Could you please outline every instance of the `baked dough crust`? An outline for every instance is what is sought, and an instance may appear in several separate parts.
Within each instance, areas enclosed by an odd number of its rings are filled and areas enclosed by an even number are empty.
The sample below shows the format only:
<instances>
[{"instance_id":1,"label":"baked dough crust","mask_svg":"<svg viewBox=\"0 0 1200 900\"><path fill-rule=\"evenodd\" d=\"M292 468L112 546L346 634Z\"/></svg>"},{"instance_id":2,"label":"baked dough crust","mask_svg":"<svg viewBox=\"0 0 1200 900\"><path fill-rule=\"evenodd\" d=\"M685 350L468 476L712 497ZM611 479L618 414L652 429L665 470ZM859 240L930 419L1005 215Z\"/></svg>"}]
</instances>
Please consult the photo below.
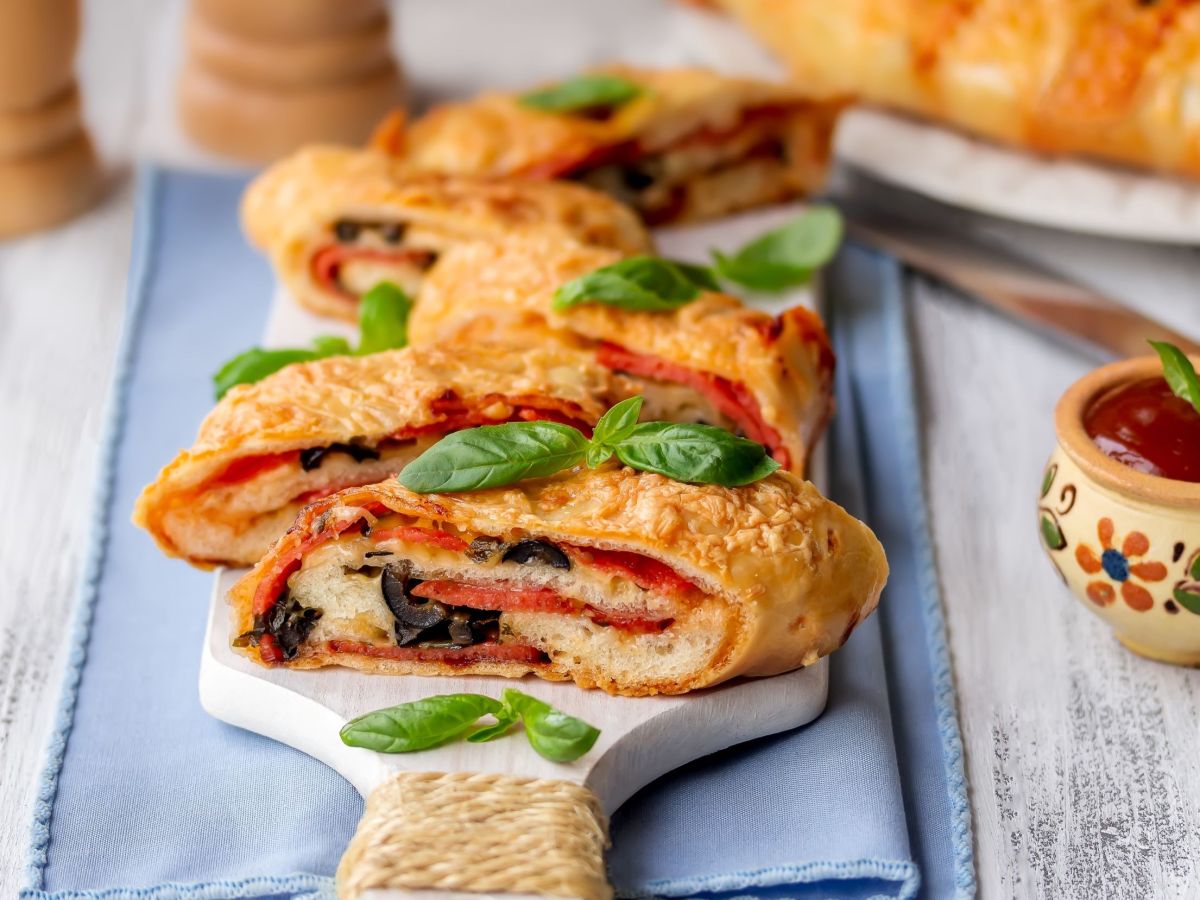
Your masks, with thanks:
<instances>
[{"instance_id":1,"label":"baked dough crust","mask_svg":"<svg viewBox=\"0 0 1200 900\"><path fill-rule=\"evenodd\" d=\"M715 0L716 4L734 13L788 65L798 84L815 94L858 94L865 100L924 115L997 140L1046 153L1083 155L1200 177L1200 106L1194 101L1200 89L1200 6L1183 0L1096 2L1092 0L844 0L835 4L816 0Z\"/></svg>"},{"instance_id":2,"label":"baked dough crust","mask_svg":"<svg viewBox=\"0 0 1200 900\"><path fill-rule=\"evenodd\" d=\"M620 154L632 160L666 152L688 137L699 137L713 145L731 141L747 116L768 111L778 112L785 121L775 135L782 144L785 165L777 168L753 167L738 173L724 172L726 177L698 178L670 220L706 218L811 192L824 182L833 127L843 104L837 100L813 100L791 85L728 76L700 68L650 69L616 65L598 69L640 84L644 91L602 120L580 115L545 112L519 104L520 93L488 92L468 101L440 105L406 127L402 113L395 114L378 128L372 145L399 156L416 169L487 176L566 177ZM741 147L738 156L751 154L755 145Z\"/></svg>"},{"instance_id":3,"label":"baked dough crust","mask_svg":"<svg viewBox=\"0 0 1200 900\"><path fill-rule=\"evenodd\" d=\"M732 296L710 292L672 312L642 312L623 310L604 304L583 304L558 313L551 310L552 296L561 284L621 258L615 253L539 234L515 236L496 242L462 244L445 254L426 280L409 322L410 338L415 345L447 340L468 341L503 336L537 346L556 338L584 348L606 342L700 372L711 373L744 386L756 400L763 419L777 430L796 473L802 474L808 455L833 413L832 383L835 360L820 317L800 306L775 317L747 307Z\"/></svg>"},{"instance_id":4,"label":"baked dough crust","mask_svg":"<svg viewBox=\"0 0 1200 900\"><path fill-rule=\"evenodd\" d=\"M538 404L593 424L611 403L629 395L629 388L585 354L553 343L533 348L494 344L409 348L358 357L339 357L292 365L256 383L232 388L204 420L192 448L180 452L139 495L132 520L149 532L163 551L199 566L253 564L290 522L302 504L292 504L281 526L266 540L242 540L250 522L243 522L217 552L196 550L207 516L220 516L222 509L206 510L201 497L216 478L237 460L355 441L371 446L403 429L421 429L448 420L438 404L453 396L469 408L485 410L488 418L504 422L516 404ZM178 517L172 526L166 519L171 515Z\"/></svg>"},{"instance_id":5,"label":"baked dough crust","mask_svg":"<svg viewBox=\"0 0 1200 900\"><path fill-rule=\"evenodd\" d=\"M289 666L307 668L335 664L389 674L533 674L625 694L679 693L741 676L767 676L808 665L843 645L853 628L875 608L889 571L883 549L869 528L820 494L811 484L782 471L747 487L735 488L686 484L610 464L596 470L579 469L562 475L474 493L417 495L393 481L346 491L307 507L290 533L230 592L237 634L253 627L252 604L258 585L306 538L332 522L347 522L364 510L389 511L469 534L536 536L551 541L635 552L662 561L718 599L729 635L722 648L700 671L666 682L647 671L640 679L610 679L581 662L551 660L543 665L491 662L469 665L379 659L363 655L310 650L288 662Z\"/></svg>"},{"instance_id":6,"label":"baked dough crust","mask_svg":"<svg viewBox=\"0 0 1200 900\"><path fill-rule=\"evenodd\" d=\"M575 184L514 179L503 182L409 171L399 161L378 152L331 146L312 146L301 150L270 167L250 184L242 201L242 224L251 242L269 255L278 276L298 302L316 312L354 321L357 313L357 298L332 292L314 278L313 254L336 243L331 229L338 220L401 223L421 247L437 251L464 239L484 239L524 229L544 229L564 232L576 240L628 253L645 252L652 242L635 214L606 195Z\"/></svg>"}]
</instances>

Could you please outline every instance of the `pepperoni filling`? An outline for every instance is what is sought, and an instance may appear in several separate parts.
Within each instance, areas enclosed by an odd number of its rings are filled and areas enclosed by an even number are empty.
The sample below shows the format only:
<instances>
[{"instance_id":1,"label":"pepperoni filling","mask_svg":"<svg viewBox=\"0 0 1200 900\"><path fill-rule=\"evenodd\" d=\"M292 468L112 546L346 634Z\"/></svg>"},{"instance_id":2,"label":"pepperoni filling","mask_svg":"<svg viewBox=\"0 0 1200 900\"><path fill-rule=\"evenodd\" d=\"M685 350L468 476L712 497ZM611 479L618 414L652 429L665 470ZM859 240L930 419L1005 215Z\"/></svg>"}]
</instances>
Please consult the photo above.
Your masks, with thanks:
<instances>
[{"instance_id":1,"label":"pepperoni filling","mask_svg":"<svg viewBox=\"0 0 1200 900\"><path fill-rule=\"evenodd\" d=\"M312 276L319 286L330 293L348 300L357 301L358 296L342 282L342 269L345 264L352 261L363 260L399 265L406 265L425 270L437 259L434 251L416 248L380 249L336 244L322 248L313 255L310 263Z\"/></svg>"},{"instance_id":2,"label":"pepperoni filling","mask_svg":"<svg viewBox=\"0 0 1200 900\"><path fill-rule=\"evenodd\" d=\"M604 610L565 596L548 587L526 587L505 580L483 585L449 579L420 580L411 563L386 550L373 550L366 554L360 573L374 576L382 588L382 599L396 621L396 646L380 646L352 641L330 640L324 644L330 651L404 660L471 663L490 660L523 661L532 664L547 661L539 650L517 643L499 641L498 618L506 611L581 615L600 625L631 634L656 634L670 627L675 620ZM288 579L301 568L305 556L321 545L357 528L370 535L375 546L396 540L430 545L455 553L465 553L478 564L487 559L471 555L472 545L453 533L411 525L368 528L375 515L389 512L378 503L368 503L363 517L348 516L332 522L337 505L310 506L303 521L284 537L258 584L252 603L256 628L239 637L237 645L256 644L263 662L274 665L294 658L323 611L301 605L288 590ZM632 552L564 545L575 564L624 577L643 589L678 597L699 589L662 562ZM515 564L569 566L568 555L559 550L561 565L532 557Z\"/></svg>"},{"instance_id":3,"label":"pepperoni filling","mask_svg":"<svg viewBox=\"0 0 1200 900\"><path fill-rule=\"evenodd\" d=\"M614 343L602 342L597 351L597 361L607 368L636 376L685 385L703 395L716 410L731 419L746 437L764 445L785 470L791 467L790 453L783 445L779 432L764 419L758 401L744 385L714 374L702 372L649 355L636 353Z\"/></svg>"}]
</instances>

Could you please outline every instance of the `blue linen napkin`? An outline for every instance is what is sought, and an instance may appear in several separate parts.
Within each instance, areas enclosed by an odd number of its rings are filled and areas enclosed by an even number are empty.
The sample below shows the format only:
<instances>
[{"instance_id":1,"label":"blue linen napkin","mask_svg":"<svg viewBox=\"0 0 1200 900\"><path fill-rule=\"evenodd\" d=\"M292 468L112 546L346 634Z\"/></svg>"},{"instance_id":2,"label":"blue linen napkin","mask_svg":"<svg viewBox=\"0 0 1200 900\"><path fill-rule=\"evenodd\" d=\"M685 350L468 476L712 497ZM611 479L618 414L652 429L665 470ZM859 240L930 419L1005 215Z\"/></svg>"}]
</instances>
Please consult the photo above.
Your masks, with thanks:
<instances>
[{"instance_id":1,"label":"blue linen napkin","mask_svg":"<svg viewBox=\"0 0 1200 900\"><path fill-rule=\"evenodd\" d=\"M26 898L220 898L323 893L361 812L361 798L339 775L298 751L213 720L200 709L195 686L211 576L162 557L128 519L137 491L178 448L189 443L212 398L208 376L220 361L256 342L263 328L272 283L268 268L242 243L235 218L241 179L151 170L143 174L125 334L123 338L63 701L35 814ZM841 407L835 431L835 495L854 512L868 517L889 550L893 574L881 608L832 660L830 704L822 717L802 729L728 750L663 778L629 801L614 817L610 874L621 895L827 898L910 897L945 897L973 892L970 832L952 691L927 535L897 270L883 259L850 250L833 271Z\"/></svg>"}]
</instances>

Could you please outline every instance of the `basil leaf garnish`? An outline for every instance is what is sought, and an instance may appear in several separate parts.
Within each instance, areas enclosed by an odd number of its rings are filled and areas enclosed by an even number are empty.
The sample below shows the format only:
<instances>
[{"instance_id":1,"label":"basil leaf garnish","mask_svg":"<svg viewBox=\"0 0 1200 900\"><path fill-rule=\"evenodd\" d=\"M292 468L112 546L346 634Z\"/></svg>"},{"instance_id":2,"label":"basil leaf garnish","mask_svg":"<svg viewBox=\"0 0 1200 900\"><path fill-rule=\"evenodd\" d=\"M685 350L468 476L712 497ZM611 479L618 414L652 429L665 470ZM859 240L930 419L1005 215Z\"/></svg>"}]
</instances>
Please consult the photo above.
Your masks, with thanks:
<instances>
[{"instance_id":1,"label":"basil leaf garnish","mask_svg":"<svg viewBox=\"0 0 1200 900\"><path fill-rule=\"evenodd\" d=\"M1162 363L1164 378L1175 395L1191 404L1198 414L1200 411L1200 378L1188 357L1176 345L1167 342L1149 340L1148 342L1158 354Z\"/></svg>"},{"instance_id":2,"label":"basil leaf garnish","mask_svg":"<svg viewBox=\"0 0 1200 900\"><path fill-rule=\"evenodd\" d=\"M724 278L755 290L779 291L807 282L815 270L830 261L836 253L843 236L843 220L835 208L817 205L792 221L755 239L729 257L713 250L716 271Z\"/></svg>"},{"instance_id":3,"label":"basil leaf garnish","mask_svg":"<svg viewBox=\"0 0 1200 900\"><path fill-rule=\"evenodd\" d=\"M493 713L497 720L495 724L478 729L467 736L468 742L480 743L492 741L506 735L520 719L516 712L505 706L500 711Z\"/></svg>"},{"instance_id":4,"label":"basil leaf garnish","mask_svg":"<svg viewBox=\"0 0 1200 900\"><path fill-rule=\"evenodd\" d=\"M638 425L629 436L616 445L615 452L620 461L636 469L656 473L682 482L716 484L731 487L741 486L760 480L778 469L780 464L769 456L763 445L735 435L718 427L700 424L654 422Z\"/></svg>"},{"instance_id":5,"label":"basil leaf garnish","mask_svg":"<svg viewBox=\"0 0 1200 900\"><path fill-rule=\"evenodd\" d=\"M380 282L370 289L360 300L359 315L360 339L356 354L365 355L408 346L408 320L412 307L412 301L402 289L390 282Z\"/></svg>"},{"instance_id":6,"label":"basil leaf garnish","mask_svg":"<svg viewBox=\"0 0 1200 900\"><path fill-rule=\"evenodd\" d=\"M350 746L361 747L384 753L412 752L438 746L463 735L485 714L497 714L503 709L502 704L493 698L475 694L448 694L434 696L365 714L346 723L340 731L342 742Z\"/></svg>"},{"instance_id":7,"label":"basil leaf garnish","mask_svg":"<svg viewBox=\"0 0 1200 900\"><path fill-rule=\"evenodd\" d=\"M553 113L596 112L613 110L628 102L643 92L641 86L629 80L613 74L594 73L580 75L546 88L526 93L518 98L518 103L525 107Z\"/></svg>"},{"instance_id":8,"label":"basil leaf garnish","mask_svg":"<svg viewBox=\"0 0 1200 900\"><path fill-rule=\"evenodd\" d=\"M213 377L214 390L216 399L220 400L230 389L239 384L256 382L293 363L310 361L322 358L327 355L319 349L311 350L301 348L269 350L255 347L236 356L225 363Z\"/></svg>"},{"instance_id":9,"label":"basil leaf garnish","mask_svg":"<svg viewBox=\"0 0 1200 900\"><path fill-rule=\"evenodd\" d=\"M597 444L613 444L620 441L629 435L637 425L644 400L642 396L635 396L619 402L605 412L597 422L593 430L593 442Z\"/></svg>"},{"instance_id":10,"label":"basil leaf garnish","mask_svg":"<svg viewBox=\"0 0 1200 900\"><path fill-rule=\"evenodd\" d=\"M545 421L533 421L484 426L459 431L444 437L407 465L398 476L400 484L417 493L468 491L511 484L522 479L548 476L583 461L589 445L588 439L576 429L564 424Z\"/></svg>"},{"instance_id":11,"label":"basil leaf garnish","mask_svg":"<svg viewBox=\"0 0 1200 900\"><path fill-rule=\"evenodd\" d=\"M546 759L557 762L571 762L582 756L592 748L600 734L599 730L580 719L570 716L535 698L514 689L506 688L503 692L502 697L505 707L514 711L521 717L528 740L535 751Z\"/></svg>"},{"instance_id":12,"label":"basil leaf garnish","mask_svg":"<svg viewBox=\"0 0 1200 900\"><path fill-rule=\"evenodd\" d=\"M715 290L718 286L710 270L703 267L649 256L635 256L595 270L561 285L555 293L551 308L560 311L585 303L601 303L629 310L658 312L674 310L696 299L702 290Z\"/></svg>"},{"instance_id":13,"label":"basil leaf garnish","mask_svg":"<svg viewBox=\"0 0 1200 900\"><path fill-rule=\"evenodd\" d=\"M312 349L302 348L265 349L256 347L242 353L226 362L213 377L215 396L219 401L234 385L257 382L291 364L344 355L364 355L407 346L407 322L413 304L403 290L389 282L379 282L361 298L359 315L360 339L356 349L344 338L336 336L318 336L312 340Z\"/></svg>"},{"instance_id":14,"label":"basil leaf garnish","mask_svg":"<svg viewBox=\"0 0 1200 900\"><path fill-rule=\"evenodd\" d=\"M709 483L732 487L745 485L765 477L780 468L762 445L710 425L657 422L637 424L643 398L633 397L616 404L601 417L590 440L571 426L550 422L517 422L461 430L443 438L402 469L397 479L407 488L418 493L467 491L510 484L521 479L547 476L584 461L594 469L615 454L625 465L688 483Z\"/></svg>"}]
</instances>

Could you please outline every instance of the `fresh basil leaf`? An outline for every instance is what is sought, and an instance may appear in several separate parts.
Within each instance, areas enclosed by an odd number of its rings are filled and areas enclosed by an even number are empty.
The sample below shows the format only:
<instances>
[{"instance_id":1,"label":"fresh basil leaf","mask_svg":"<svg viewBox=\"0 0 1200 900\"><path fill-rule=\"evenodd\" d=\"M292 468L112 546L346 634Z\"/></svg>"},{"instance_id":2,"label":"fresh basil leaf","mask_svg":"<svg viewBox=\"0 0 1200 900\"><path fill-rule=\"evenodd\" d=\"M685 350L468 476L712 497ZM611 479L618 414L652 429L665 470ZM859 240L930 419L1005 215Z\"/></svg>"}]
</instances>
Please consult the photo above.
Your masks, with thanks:
<instances>
[{"instance_id":1,"label":"fresh basil leaf","mask_svg":"<svg viewBox=\"0 0 1200 900\"><path fill-rule=\"evenodd\" d=\"M403 486L418 493L467 491L506 485L523 479L548 476L583 461L589 446L589 440L575 428L555 422L535 421L476 427L456 432L442 438L404 468L397 477Z\"/></svg>"},{"instance_id":2,"label":"fresh basil leaf","mask_svg":"<svg viewBox=\"0 0 1200 900\"><path fill-rule=\"evenodd\" d=\"M484 727L468 735L467 740L476 743L489 742L504 736L510 731L517 722L519 718L515 712L507 708L504 708L493 714L497 720L495 724Z\"/></svg>"},{"instance_id":3,"label":"fresh basil leaf","mask_svg":"<svg viewBox=\"0 0 1200 900\"><path fill-rule=\"evenodd\" d=\"M1147 342L1155 349L1161 359L1164 377L1174 394L1192 405L1196 411L1200 414L1200 378L1188 357L1172 343L1152 340Z\"/></svg>"},{"instance_id":4,"label":"fresh basil leaf","mask_svg":"<svg viewBox=\"0 0 1200 900\"><path fill-rule=\"evenodd\" d=\"M557 312L585 303L600 303L635 311L671 311L696 299L702 290L714 290L715 282L710 271L704 268L649 256L635 256L595 270L561 285L555 292L552 306Z\"/></svg>"},{"instance_id":5,"label":"fresh basil leaf","mask_svg":"<svg viewBox=\"0 0 1200 900\"><path fill-rule=\"evenodd\" d=\"M498 714L503 708L502 704L493 698L475 694L449 694L434 696L365 714L346 723L339 733L344 744L385 753L413 752L438 746L463 735L485 714Z\"/></svg>"},{"instance_id":6,"label":"fresh basil leaf","mask_svg":"<svg viewBox=\"0 0 1200 900\"><path fill-rule=\"evenodd\" d=\"M779 291L807 282L814 270L830 261L836 253L843 236L843 221L836 208L817 205L794 220L757 238L744 246L731 257L713 251L717 272L724 278L755 290Z\"/></svg>"},{"instance_id":7,"label":"fresh basil leaf","mask_svg":"<svg viewBox=\"0 0 1200 900\"><path fill-rule=\"evenodd\" d=\"M408 346L408 320L412 307L412 301L405 292L393 283L384 281L377 284L364 294L360 300L359 315L360 337L356 355L365 355Z\"/></svg>"},{"instance_id":8,"label":"fresh basil leaf","mask_svg":"<svg viewBox=\"0 0 1200 900\"><path fill-rule=\"evenodd\" d=\"M683 482L716 484L729 487L741 486L760 480L778 469L780 464L770 457L762 445L713 426L701 424L653 422L640 424L615 447L616 455L623 463L639 470L653 472Z\"/></svg>"},{"instance_id":9,"label":"fresh basil leaf","mask_svg":"<svg viewBox=\"0 0 1200 900\"><path fill-rule=\"evenodd\" d=\"M557 762L571 762L586 754L596 742L600 731L582 720L565 714L540 700L511 688L503 690L502 698L505 708L513 711L521 717L528 740L535 751L545 758Z\"/></svg>"},{"instance_id":10,"label":"fresh basil leaf","mask_svg":"<svg viewBox=\"0 0 1200 900\"><path fill-rule=\"evenodd\" d=\"M603 444L597 444L593 443L588 448L585 458L586 465L590 468L597 468L613 456L615 451L611 446Z\"/></svg>"},{"instance_id":11,"label":"fresh basil leaf","mask_svg":"<svg viewBox=\"0 0 1200 900\"><path fill-rule=\"evenodd\" d=\"M635 396L619 402L605 412L597 422L593 430L593 444L613 444L627 437L636 425L645 399L640 396Z\"/></svg>"},{"instance_id":12,"label":"fresh basil leaf","mask_svg":"<svg viewBox=\"0 0 1200 900\"><path fill-rule=\"evenodd\" d=\"M711 267L688 263L676 260L671 260L672 265L681 271L688 280L701 289L712 291L721 291L721 286L716 274Z\"/></svg>"},{"instance_id":13,"label":"fresh basil leaf","mask_svg":"<svg viewBox=\"0 0 1200 900\"><path fill-rule=\"evenodd\" d=\"M551 113L566 113L611 110L619 107L642 93L642 88L632 81L612 74L594 73L580 75L546 88L526 93L518 98L519 105Z\"/></svg>"},{"instance_id":14,"label":"fresh basil leaf","mask_svg":"<svg viewBox=\"0 0 1200 900\"><path fill-rule=\"evenodd\" d=\"M318 351L297 348L268 350L256 347L237 355L224 364L213 377L215 396L218 401L233 387L240 384L254 383L293 363L309 361L322 358L324 354Z\"/></svg>"},{"instance_id":15,"label":"fresh basil leaf","mask_svg":"<svg viewBox=\"0 0 1200 900\"><path fill-rule=\"evenodd\" d=\"M342 355L350 355L354 352L349 342L344 338L336 336L319 336L313 339L312 344L318 358L323 358Z\"/></svg>"}]
</instances>

